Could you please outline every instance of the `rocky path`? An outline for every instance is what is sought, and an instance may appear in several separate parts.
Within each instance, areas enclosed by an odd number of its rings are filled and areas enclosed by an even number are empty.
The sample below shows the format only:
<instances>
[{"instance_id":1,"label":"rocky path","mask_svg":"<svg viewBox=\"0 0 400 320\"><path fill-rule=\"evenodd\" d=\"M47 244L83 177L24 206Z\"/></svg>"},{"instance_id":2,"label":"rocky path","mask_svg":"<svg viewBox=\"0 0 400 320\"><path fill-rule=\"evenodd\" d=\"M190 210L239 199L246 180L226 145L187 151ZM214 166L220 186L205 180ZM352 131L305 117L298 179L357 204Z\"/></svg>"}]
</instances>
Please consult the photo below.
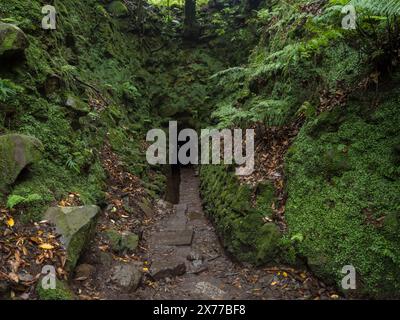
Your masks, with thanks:
<instances>
[{"instance_id":1,"label":"rocky path","mask_svg":"<svg viewBox=\"0 0 400 320\"><path fill-rule=\"evenodd\" d=\"M329 291L317 280L310 277L308 273L285 268L257 269L234 262L226 255L217 237L214 227L205 216L202 207L199 190L199 179L192 168L182 168L180 190L179 204L175 205L172 214L164 217L144 232L148 247L147 256L150 266L149 271L151 280L149 285L143 286L130 298L141 299L236 299L296 299L330 297Z\"/></svg>"},{"instance_id":2,"label":"rocky path","mask_svg":"<svg viewBox=\"0 0 400 320\"><path fill-rule=\"evenodd\" d=\"M305 270L297 270L282 266L258 268L232 260L223 249L212 224L203 212L199 189L199 179L193 168L182 168L180 172L179 203L174 206L167 202L160 200L154 210L144 210L149 212L140 219L144 221L139 248L135 253L117 254L110 252L108 242L104 238L105 222L113 221L116 227L138 232L135 222L140 218L133 215L123 215L118 221L116 216L106 210L98 227L97 235L87 253L81 260L75 272L71 287L80 299L166 300L208 299L212 300L257 299L321 299L338 298L334 290L327 287Z\"/></svg>"}]
</instances>

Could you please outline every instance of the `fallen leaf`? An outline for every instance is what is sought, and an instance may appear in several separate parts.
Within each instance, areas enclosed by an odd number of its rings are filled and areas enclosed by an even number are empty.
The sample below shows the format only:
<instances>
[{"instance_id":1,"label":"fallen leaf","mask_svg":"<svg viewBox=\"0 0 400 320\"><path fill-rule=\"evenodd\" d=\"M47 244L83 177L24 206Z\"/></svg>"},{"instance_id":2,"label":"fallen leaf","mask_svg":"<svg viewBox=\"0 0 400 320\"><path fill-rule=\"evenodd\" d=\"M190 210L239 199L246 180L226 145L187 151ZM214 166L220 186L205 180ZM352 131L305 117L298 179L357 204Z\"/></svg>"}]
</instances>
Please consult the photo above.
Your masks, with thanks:
<instances>
[{"instance_id":1,"label":"fallen leaf","mask_svg":"<svg viewBox=\"0 0 400 320\"><path fill-rule=\"evenodd\" d=\"M6 222L9 227L13 227L15 224L15 222L13 218L12 217L8 219L7 220Z\"/></svg>"},{"instance_id":2,"label":"fallen leaf","mask_svg":"<svg viewBox=\"0 0 400 320\"><path fill-rule=\"evenodd\" d=\"M20 282L19 281L19 278L17 274L13 272L11 272L11 274L10 272L8 276L9 278L9 279L16 283Z\"/></svg>"},{"instance_id":3,"label":"fallen leaf","mask_svg":"<svg viewBox=\"0 0 400 320\"><path fill-rule=\"evenodd\" d=\"M54 246L48 243L42 243L44 244L40 244L39 247L40 248L44 250L50 250L54 249Z\"/></svg>"}]
</instances>

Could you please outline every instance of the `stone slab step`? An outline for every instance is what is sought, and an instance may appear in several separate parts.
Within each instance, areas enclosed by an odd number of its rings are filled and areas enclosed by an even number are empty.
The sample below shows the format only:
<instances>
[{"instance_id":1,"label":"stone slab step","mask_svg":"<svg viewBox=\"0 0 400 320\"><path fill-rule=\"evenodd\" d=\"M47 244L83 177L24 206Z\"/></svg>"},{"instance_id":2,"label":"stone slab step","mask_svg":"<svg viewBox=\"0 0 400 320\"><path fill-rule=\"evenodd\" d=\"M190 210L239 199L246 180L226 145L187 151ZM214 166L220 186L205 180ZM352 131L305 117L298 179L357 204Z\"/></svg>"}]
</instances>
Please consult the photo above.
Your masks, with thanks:
<instances>
[{"instance_id":1,"label":"stone slab step","mask_svg":"<svg viewBox=\"0 0 400 320\"><path fill-rule=\"evenodd\" d=\"M194 232L192 229L182 229L180 230L168 230L159 232L156 237L156 242L161 245L172 246L190 246L192 243Z\"/></svg>"}]
</instances>

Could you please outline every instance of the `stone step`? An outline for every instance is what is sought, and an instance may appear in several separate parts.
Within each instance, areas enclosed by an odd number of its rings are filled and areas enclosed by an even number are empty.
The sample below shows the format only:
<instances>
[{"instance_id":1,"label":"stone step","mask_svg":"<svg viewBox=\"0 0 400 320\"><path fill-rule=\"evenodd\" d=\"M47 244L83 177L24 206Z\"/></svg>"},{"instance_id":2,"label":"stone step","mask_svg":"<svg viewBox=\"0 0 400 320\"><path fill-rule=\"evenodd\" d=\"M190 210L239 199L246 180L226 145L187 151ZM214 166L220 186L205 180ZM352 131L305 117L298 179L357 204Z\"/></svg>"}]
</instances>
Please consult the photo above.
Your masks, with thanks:
<instances>
[{"instance_id":1,"label":"stone step","mask_svg":"<svg viewBox=\"0 0 400 320\"><path fill-rule=\"evenodd\" d=\"M158 244L168 246L190 246L192 243L194 232L192 229L182 229L180 230L168 230L159 232L156 236L155 239Z\"/></svg>"},{"instance_id":2,"label":"stone step","mask_svg":"<svg viewBox=\"0 0 400 320\"><path fill-rule=\"evenodd\" d=\"M187 204L178 204L174 206L174 210L175 210L177 216L185 216L187 212L188 208Z\"/></svg>"}]
</instances>

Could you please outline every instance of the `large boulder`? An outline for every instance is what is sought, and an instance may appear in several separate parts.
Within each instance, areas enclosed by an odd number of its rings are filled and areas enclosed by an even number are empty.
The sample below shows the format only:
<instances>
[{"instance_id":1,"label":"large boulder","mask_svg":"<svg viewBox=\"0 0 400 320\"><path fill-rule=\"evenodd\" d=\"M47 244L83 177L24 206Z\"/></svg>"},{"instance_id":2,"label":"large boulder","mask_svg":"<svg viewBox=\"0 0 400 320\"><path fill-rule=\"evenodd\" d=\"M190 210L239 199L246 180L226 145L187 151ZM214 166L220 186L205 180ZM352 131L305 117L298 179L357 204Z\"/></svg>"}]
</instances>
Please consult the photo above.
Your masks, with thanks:
<instances>
[{"instance_id":1,"label":"large boulder","mask_svg":"<svg viewBox=\"0 0 400 320\"><path fill-rule=\"evenodd\" d=\"M22 53L26 49L28 45L28 41L26 36L22 30L16 26L11 24L5 23L0 22L0 57L4 55L9 55Z\"/></svg>"},{"instance_id":2,"label":"large boulder","mask_svg":"<svg viewBox=\"0 0 400 320\"><path fill-rule=\"evenodd\" d=\"M42 143L36 138L24 135L16 134L0 135L0 190L4 189L8 185L13 184L23 169L27 166L38 161L40 159L43 148Z\"/></svg>"},{"instance_id":3,"label":"large boulder","mask_svg":"<svg viewBox=\"0 0 400 320\"><path fill-rule=\"evenodd\" d=\"M57 233L61 235L61 243L65 246L67 253L67 260L66 267L68 271L73 271L80 256L86 248L93 236L98 216L100 212L100 208L94 205L90 206L72 207L52 207L48 209L44 215L44 218L55 225Z\"/></svg>"}]
</instances>

